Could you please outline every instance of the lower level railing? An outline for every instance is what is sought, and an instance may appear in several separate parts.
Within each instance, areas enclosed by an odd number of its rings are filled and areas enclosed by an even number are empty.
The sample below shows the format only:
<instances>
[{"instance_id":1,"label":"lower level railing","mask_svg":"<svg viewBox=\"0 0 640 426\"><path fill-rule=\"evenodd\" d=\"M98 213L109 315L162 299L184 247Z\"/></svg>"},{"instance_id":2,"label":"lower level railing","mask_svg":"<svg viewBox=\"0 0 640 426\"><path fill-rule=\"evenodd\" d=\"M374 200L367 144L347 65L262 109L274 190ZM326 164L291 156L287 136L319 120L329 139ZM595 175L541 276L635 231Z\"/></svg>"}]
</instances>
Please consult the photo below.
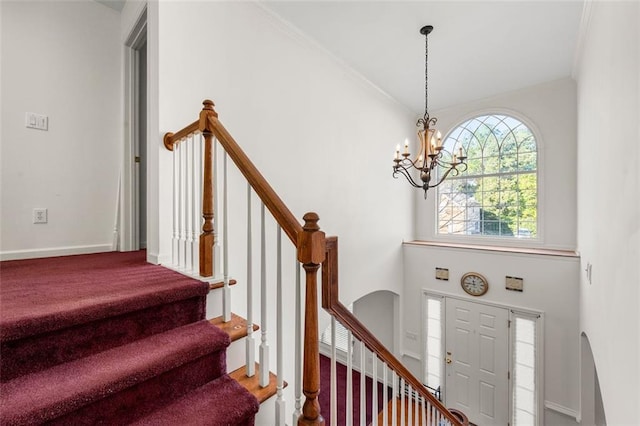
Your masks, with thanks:
<instances>
[{"instance_id":1,"label":"lower level railing","mask_svg":"<svg viewBox=\"0 0 640 426\"><path fill-rule=\"evenodd\" d=\"M269 370L276 370L275 418L268 423L283 426L289 418L299 425L325 425L324 414L331 425L353 424L352 409L347 409L345 418L338 418L335 404L336 380L332 380L332 406L328 413L321 413L319 402L320 374L318 320L318 271L322 269L322 305L332 316L332 323L341 322L356 343L359 359L346 368L361 370L360 381L370 377L373 383L383 383L381 393L375 385L371 398L375 403L368 403L361 382L360 411L383 402L379 415L374 407L368 412L373 424L408 425L457 425L461 422L439 402L337 299L338 274L337 237L326 238L318 225L318 216L314 213L305 214L301 225L220 122L211 102L207 100L197 120L174 134L168 132L164 141L166 147L173 151L173 203L172 267L188 274L220 279L224 286L221 309L224 321L231 321L230 260L232 252L238 268L238 253L246 254L245 270L246 303L236 303L246 307L247 331L244 366L247 377L259 374L260 387L269 385ZM287 410L284 389L286 380L293 388L293 406ZM239 190L238 175L245 178L246 191ZM260 325L259 337L254 330L254 321ZM359 423L364 424L366 413L361 412ZM292 244L282 244L283 234ZM228 171L229 159L236 169ZM369 371L366 367L368 358L373 364ZM348 363L355 361L349 353ZM332 371L335 377L335 356ZM347 402L353 407L353 398ZM256 359L260 367L256 370Z\"/></svg>"}]
</instances>

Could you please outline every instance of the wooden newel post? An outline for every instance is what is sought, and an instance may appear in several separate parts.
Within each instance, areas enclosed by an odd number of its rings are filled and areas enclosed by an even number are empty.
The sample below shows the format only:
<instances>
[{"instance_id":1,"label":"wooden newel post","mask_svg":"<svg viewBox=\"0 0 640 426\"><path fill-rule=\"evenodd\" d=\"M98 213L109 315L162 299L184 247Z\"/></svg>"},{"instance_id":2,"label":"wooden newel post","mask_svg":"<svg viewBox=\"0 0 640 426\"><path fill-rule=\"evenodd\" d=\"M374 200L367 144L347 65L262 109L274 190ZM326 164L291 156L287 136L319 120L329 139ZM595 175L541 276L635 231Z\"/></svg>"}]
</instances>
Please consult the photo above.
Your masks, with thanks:
<instances>
[{"instance_id":1,"label":"wooden newel post","mask_svg":"<svg viewBox=\"0 0 640 426\"><path fill-rule=\"evenodd\" d=\"M212 156L213 148L213 135L211 126L207 118L211 115L218 116L213 107L214 103L210 100L203 101L204 106L199 117L199 129L202 133L204 138L204 152L203 191L202 214L204 221L202 227L202 232L199 239L199 259L200 275L204 277L209 277L213 276L213 260L214 256L213 249L215 241L213 219L214 219L213 178L213 160Z\"/></svg>"},{"instance_id":2,"label":"wooden newel post","mask_svg":"<svg viewBox=\"0 0 640 426\"><path fill-rule=\"evenodd\" d=\"M317 272L325 257L325 233L321 231L317 223L319 219L318 215L314 212L305 214L303 218L305 222L302 232L298 234L298 261L302 263L306 274L306 288L304 338L303 392L305 396L302 413L298 420L298 425L324 425L325 421L320 412L318 397L320 390L320 372L318 326L317 279Z\"/></svg>"}]
</instances>

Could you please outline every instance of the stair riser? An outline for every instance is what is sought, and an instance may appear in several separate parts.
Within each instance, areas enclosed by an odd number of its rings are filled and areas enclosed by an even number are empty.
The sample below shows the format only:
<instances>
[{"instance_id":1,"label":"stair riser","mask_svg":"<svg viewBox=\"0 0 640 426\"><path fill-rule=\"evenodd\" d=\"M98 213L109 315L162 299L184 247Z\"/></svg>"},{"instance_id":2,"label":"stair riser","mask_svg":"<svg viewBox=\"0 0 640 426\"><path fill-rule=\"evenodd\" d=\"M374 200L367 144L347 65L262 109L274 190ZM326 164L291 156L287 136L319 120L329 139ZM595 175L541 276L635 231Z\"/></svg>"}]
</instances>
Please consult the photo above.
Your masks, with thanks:
<instances>
[{"instance_id":1,"label":"stair riser","mask_svg":"<svg viewBox=\"0 0 640 426\"><path fill-rule=\"evenodd\" d=\"M245 365L246 363L246 337L233 341L227 349L227 373L230 373Z\"/></svg>"},{"instance_id":2,"label":"stair riser","mask_svg":"<svg viewBox=\"0 0 640 426\"><path fill-rule=\"evenodd\" d=\"M113 419L117 419L117 424L127 424L134 421L197 388L225 374L225 352L221 351L198 359L139 384L112 395L81 408L67 415L53 419L47 424L65 426L72 425L92 425L101 424L110 425L115 424Z\"/></svg>"},{"instance_id":3,"label":"stair riser","mask_svg":"<svg viewBox=\"0 0 640 426\"><path fill-rule=\"evenodd\" d=\"M205 301L203 297L196 297L100 320L26 338L2 343L0 365L0 376L3 383L14 378L87 356L184 325L203 319Z\"/></svg>"}]
</instances>

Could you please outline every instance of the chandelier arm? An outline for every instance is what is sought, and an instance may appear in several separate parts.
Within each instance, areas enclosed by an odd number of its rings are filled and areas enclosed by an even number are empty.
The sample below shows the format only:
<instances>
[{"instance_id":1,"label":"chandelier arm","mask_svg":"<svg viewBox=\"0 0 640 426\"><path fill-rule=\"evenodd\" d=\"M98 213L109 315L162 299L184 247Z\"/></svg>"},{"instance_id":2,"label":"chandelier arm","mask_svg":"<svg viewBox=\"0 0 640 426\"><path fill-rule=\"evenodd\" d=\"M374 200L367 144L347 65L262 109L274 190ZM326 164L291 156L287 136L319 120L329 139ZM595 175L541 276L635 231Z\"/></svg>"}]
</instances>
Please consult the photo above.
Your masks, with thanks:
<instances>
[{"instance_id":1,"label":"chandelier arm","mask_svg":"<svg viewBox=\"0 0 640 426\"><path fill-rule=\"evenodd\" d=\"M443 176L439 179L437 183L433 185L430 185L429 188L434 188L440 185L447 177L451 172L454 172L453 176L458 176L460 172L457 168L457 166L450 166L446 171ZM460 163L463 164L465 163Z\"/></svg>"},{"instance_id":2,"label":"chandelier arm","mask_svg":"<svg viewBox=\"0 0 640 426\"><path fill-rule=\"evenodd\" d=\"M396 173L399 173L406 178L409 183L413 186L417 188L422 188L423 186L416 183L415 181L410 175L407 168L401 165L400 165L396 168L394 168L393 177L397 179Z\"/></svg>"}]
</instances>

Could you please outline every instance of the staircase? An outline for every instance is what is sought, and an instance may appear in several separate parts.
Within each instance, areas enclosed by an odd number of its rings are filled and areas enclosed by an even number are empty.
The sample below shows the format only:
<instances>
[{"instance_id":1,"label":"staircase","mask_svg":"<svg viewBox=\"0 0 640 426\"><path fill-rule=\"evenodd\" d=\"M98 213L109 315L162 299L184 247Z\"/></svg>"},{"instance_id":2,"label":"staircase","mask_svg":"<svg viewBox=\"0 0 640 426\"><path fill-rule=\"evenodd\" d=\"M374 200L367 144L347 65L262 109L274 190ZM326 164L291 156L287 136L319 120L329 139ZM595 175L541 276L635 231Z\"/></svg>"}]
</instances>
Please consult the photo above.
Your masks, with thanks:
<instances>
[{"instance_id":1,"label":"staircase","mask_svg":"<svg viewBox=\"0 0 640 426\"><path fill-rule=\"evenodd\" d=\"M226 351L231 342L231 336L212 321L204 320L205 306L209 285L158 266L147 264L144 252L73 256L60 258L3 262L1 266L2 289L0 331L1 352L0 425L52 424L69 425L121 424L154 425L252 425L259 406L258 400L227 373Z\"/></svg>"},{"instance_id":2,"label":"staircase","mask_svg":"<svg viewBox=\"0 0 640 426\"><path fill-rule=\"evenodd\" d=\"M100 264L91 256L74 256L71 266L55 259L24 287L14 286L37 261L16 261L3 263L0 333L1 350L0 425L46 424L253 425L329 425L353 424L352 369L360 369L360 419L371 418L373 426L384 423L403 425L428 424L441 426L464 425L466 419L446 409L372 333L338 300L338 240L320 231L318 214L308 212L300 223L220 122L210 100L205 100L198 119L179 131L165 134L164 146L173 153L173 235L170 267L182 274L135 259L125 259L121 272ZM318 289L320 283L323 308L332 316L332 345L329 411L322 414L318 397L321 385L318 322ZM360 360L355 360L348 344L345 418L337 418L336 387L335 325L340 323L348 330L349 341L359 346ZM246 289L246 322L231 313L230 242L246 241L246 275L240 279ZM205 300L211 285L187 276L221 277L221 318L205 321ZM246 193L246 225L229 229L228 194L237 195ZM246 180L246 188L227 185L227 158ZM235 338L244 338L245 347L239 356L231 356L238 365L227 365L228 347ZM295 255L295 269L285 271L282 239L290 240L289 256ZM382 395L378 395L378 386L372 386L371 404L366 404L365 384L368 379L382 385ZM266 211L275 223L275 239L266 242ZM68 269L86 276L85 285L78 285L64 275ZM267 252L275 253L275 277L267 277ZM292 383L291 410L287 408L285 374ZM259 240L260 261L253 264L253 240ZM253 319L259 315L261 328L258 342ZM379 407L382 400L382 415L367 411L366 406ZM258 219L251 214L257 200L261 208ZM260 286L253 285L253 273L259 269ZM269 360L275 358L275 376L271 374ZM266 326L275 323L275 338ZM258 295L260 307L254 306L254 290ZM230 236L237 228L247 234ZM198 222L203 231L197 239ZM252 233L257 221L259 232ZM373 365L366 369L366 359Z\"/></svg>"}]
</instances>

